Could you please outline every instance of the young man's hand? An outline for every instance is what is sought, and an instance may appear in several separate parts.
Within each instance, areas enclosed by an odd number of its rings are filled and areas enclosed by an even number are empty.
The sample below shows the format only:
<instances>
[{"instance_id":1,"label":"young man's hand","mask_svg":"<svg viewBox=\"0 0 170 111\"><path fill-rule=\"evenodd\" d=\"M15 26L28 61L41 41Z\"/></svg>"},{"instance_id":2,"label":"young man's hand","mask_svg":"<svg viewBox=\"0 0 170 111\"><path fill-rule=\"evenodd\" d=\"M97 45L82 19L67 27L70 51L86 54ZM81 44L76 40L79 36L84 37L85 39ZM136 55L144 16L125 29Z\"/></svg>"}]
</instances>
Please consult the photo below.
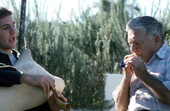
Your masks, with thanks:
<instances>
[{"instance_id":1,"label":"young man's hand","mask_svg":"<svg viewBox=\"0 0 170 111\"><path fill-rule=\"evenodd\" d=\"M44 93L49 93L51 89L55 89L55 85L53 81L48 77L40 75L32 75L24 74L21 76L20 83L25 83L29 85L41 88Z\"/></svg>"},{"instance_id":2,"label":"young man's hand","mask_svg":"<svg viewBox=\"0 0 170 111\"><path fill-rule=\"evenodd\" d=\"M49 106L51 110L52 111L60 111L61 107L60 107L58 103L57 105L57 102L55 98L56 95L57 97L57 98L61 100L63 102L67 102L67 100L63 95L62 93L58 92L53 92L53 93L50 97L48 101ZM54 94L55 93L57 94Z\"/></svg>"}]
</instances>

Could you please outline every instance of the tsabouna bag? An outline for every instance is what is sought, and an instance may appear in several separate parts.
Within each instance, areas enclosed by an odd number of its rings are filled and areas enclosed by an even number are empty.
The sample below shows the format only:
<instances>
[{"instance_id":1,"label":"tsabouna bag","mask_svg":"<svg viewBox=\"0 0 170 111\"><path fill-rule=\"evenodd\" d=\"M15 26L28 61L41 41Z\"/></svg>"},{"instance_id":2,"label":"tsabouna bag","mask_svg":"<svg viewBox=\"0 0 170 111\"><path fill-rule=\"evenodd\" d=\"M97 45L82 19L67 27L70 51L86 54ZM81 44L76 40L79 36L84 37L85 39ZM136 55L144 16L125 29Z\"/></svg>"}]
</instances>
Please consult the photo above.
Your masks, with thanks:
<instances>
[{"instance_id":1,"label":"tsabouna bag","mask_svg":"<svg viewBox=\"0 0 170 111\"><path fill-rule=\"evenodd\" d=\"M37 88L38 87L33 87L26 84L22 84L20 85L15 85L11 87L0 87L0 111L23 111L40 105L47 101L47 100L51 93L49 94L44 94L41 89ZM58 77L54 76L47 71L33 60L31 53L32 52L28 49L24 49L20 57L14 66L16 69L25 73L34 75L35 74L43 75L46 76L50 77L55 83L56 87L56 90L62 92L65 87L65 85L64 80Z\"/></svg>"}]
</instances>

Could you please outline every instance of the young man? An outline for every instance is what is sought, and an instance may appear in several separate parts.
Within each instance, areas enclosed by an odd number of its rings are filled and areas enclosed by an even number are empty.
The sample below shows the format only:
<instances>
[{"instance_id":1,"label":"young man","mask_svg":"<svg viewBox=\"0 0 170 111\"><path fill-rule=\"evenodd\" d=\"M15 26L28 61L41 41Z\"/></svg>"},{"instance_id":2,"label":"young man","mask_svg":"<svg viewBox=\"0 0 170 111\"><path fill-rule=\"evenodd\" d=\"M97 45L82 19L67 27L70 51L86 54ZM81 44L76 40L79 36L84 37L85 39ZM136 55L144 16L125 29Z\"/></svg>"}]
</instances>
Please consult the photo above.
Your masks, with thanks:
<instances>
[{"instance_id":1,"label":"young man","mask_svg":"<svg viewBox=\"0 0 170 111\"><path fill-rule=\"evenodd\" d=\"M124 57L125 66L123 70L124 70L124 76L121 83L119 87L115 92L114 94L115 104L117 111L148 111L146 110L153 111L169 111L170 107L170 52L170 48L164 41L163 32L163 28L162 23L159 22L159 21L152 17L148 16L141 16L143 17L138 17L133 19L129 21L126 27L126 30L128 34L128 42L130 46L130 51L133 53Z\"/></svg>"},{"instance_id":2,"label":"young man","mask_svg":"<svg viewBox=\"0 0 170 111\"><path fill-rule=\"evenodd\" d=\"M53 82L49 78L42 76L35 75L33 76L23 73L25 74L23 74L14 68L13 68L9 66L14 65L17 60L19 56L17 51L13 50L16 46L16 35L17 31L15 27L15 22L12 17L12 12L5 8L1 7L0 8L0 85L3 86L11 86L17 84L26 83L26 84L41 88L42 89L44 93L48 93L50 90L55 88L55 86ZM53 95L52 95L49 100L49 101L40 106L37 107L29 110L27 111L57 111L60 109L54 101L54 99ZM61 93L57 93L58 97L63 101L66 102L67 100Z\"/></svg>"}]
</instances>

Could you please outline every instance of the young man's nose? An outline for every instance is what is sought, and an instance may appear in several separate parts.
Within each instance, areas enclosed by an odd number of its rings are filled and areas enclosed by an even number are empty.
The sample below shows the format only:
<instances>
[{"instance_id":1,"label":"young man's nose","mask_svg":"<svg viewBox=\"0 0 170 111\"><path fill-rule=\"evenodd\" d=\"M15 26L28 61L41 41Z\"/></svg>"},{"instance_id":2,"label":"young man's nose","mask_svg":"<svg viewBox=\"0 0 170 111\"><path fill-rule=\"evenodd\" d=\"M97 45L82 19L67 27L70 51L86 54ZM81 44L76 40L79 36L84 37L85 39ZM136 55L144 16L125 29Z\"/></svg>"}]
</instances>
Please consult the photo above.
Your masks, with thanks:
<instances>
[{"instance_id":1,"label":"young man's nose","mask_svg":"<svg viewBox=\"0 0 170 111\"><path fill-rule=\"evenodd\" d=\"M16 34L16 28L15 27L11 27L10 29L10 33L11 35Z\"/></svg>"}]
</instances>

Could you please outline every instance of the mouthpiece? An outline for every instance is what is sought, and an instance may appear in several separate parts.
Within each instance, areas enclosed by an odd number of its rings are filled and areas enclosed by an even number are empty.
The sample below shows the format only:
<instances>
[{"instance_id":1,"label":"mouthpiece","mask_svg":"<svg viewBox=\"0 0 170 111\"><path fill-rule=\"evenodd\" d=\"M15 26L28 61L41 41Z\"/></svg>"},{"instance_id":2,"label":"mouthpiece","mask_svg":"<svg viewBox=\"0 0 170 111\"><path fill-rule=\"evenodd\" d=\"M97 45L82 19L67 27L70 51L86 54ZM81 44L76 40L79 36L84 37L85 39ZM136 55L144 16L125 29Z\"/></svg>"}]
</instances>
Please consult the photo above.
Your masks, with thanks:
<instances>
[{"instance_id":1,"label":"mouthpiece","mask_svg":"<svg viewBox=\"0 0 170 111\"><path fill-rule=\"evenodd\" d=\"M122 67L122 68L126 66L124 65L126 65L123 61L119 63L120 67Z\"/></svg>"}]
</instances>

